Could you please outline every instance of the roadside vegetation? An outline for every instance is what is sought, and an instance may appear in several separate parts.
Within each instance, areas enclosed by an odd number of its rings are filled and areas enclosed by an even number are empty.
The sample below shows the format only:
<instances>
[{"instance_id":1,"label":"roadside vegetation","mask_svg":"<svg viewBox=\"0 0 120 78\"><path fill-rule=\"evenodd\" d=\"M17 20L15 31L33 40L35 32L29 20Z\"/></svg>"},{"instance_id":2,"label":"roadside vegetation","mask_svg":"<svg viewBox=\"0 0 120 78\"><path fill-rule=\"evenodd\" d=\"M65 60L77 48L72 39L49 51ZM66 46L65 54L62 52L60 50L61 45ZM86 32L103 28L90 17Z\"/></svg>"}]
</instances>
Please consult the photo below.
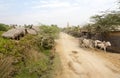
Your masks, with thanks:
<instances>
[{"instance_id":1,"label":"roadside vegetation","mask_svg":"<svg viewBox=\"0 0 120 78\"><path fill-rule=\"evenodd\" d=\"M90 23L88 23L82 26L74 26L63 28L63 31L76 37L80 37L81 36L81 32L88 32L90 36L90 34L95 34L93 35L98 34L102 35L100 36L102 37L106 37L104 36L108 35L109 32L114 31L118 31L119 29L117 28L120 28L120 11L118 10L115 11L105 12L101 13L103 14L98 14L91 17L90 19Z\"/></svg>"},{"instance_id":2,"label":"roadside vegetation","mask_svg":"<svg viewBox=\"0 0 120 78\"><path fill-rule=\"evenodd\" d=\"M0 23L0 31L6 31L12 27L10 27L8 25Z\"/></svg>"},{"instance_id":3,"label":"roadside vegetation","mask_svg":"<svg viewBox=\"0 0 120 78\"><path fill-rule=\"evenodd\" d=\"M120 13L118 12L110 12L112 13L107 13L100 15L96 15L91 17L91 23L89 23L85 25L80 27L81 26L74 26L65 28L62 30L68 33L73 35L74 36L78 36L78 32L79 34L81 30L85 30L91 33L97 33L104 34L110 31L118 30L118 28L120 24L119 20L120 22Z\"/></svg>"},{"instance_id":4,"label":"roadside vegetation","mask_svg":"<svg viewBox=\"0 0 120 78\"><path fill-rule=\"evenodd\" d=\"M43 25L39 27L40 29L40 33L39 31L38 35L32 35L28 34L24 37L19 40L19 41L17 40L5 39L1 37L1 34L7 30L6 26L2 25L2 26L0 25L1 29L2 28L4 29L0 30L0 78L53 78L53 75L54 69L56 66L54 62L55 62L59 59L56 57L54 57L58 54L55 54L53 49L54 49L55 42L54 40L58 37L59 29L56 25L49 26L47 25Z\"/></svg>"},{"instance_id":5,"label":"roadside vegetation","mask_svg":"<svg viewBox=\"0 0 120 78\"><path fill-rule=\"evenodd\" d=\"M62 29L63 32L67 33L72 35L73 36L78 37L82 36L80 35L81 33L80 34L81 31L81 27L79 26L73 26L71 27L67 27Z\"/></svg>"}]
</instances>

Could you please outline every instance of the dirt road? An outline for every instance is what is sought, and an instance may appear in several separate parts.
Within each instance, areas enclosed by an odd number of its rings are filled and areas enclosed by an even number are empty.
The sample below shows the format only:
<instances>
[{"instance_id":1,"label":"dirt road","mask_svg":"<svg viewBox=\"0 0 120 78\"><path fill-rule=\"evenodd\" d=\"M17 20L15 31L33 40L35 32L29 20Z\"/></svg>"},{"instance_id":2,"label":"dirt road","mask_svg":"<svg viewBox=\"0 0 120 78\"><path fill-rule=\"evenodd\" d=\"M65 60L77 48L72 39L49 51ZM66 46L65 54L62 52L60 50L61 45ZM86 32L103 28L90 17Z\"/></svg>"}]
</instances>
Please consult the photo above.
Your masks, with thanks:
<instances>
[{"instance_id":1,"label":"dirt road","mask_svg":"<svg viewBox=\"0 0 120 78\"><path fill-rule=\"evenodd\" d=\"M61 64L62 68L61 73L58 74L56 78L120 78L120 72L117 71L117 68L108 61L107 61L93 53L91 51L85 50L79 47L79 44L77 39L64 33L60 33L60 38L55 42L57 42L56 51L59 55L61 60Z\"/></svg>"}]
</instances>

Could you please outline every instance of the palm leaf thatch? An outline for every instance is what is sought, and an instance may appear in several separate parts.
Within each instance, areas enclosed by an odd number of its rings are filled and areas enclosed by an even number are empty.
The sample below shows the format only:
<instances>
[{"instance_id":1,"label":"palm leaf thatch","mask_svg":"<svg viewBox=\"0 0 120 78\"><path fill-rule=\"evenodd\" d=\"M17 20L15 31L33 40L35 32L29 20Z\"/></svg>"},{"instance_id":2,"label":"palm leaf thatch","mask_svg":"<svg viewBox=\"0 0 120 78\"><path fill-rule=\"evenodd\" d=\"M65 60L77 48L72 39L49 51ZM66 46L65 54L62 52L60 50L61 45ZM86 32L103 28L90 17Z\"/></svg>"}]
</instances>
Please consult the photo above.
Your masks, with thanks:
<instances>
[{"instance_id":1,"label":"palm leaf thatch","mask_svg":"<svg viewBox=\"0 0 120 78\"><path fill-rule=\"evenodd\" d=\"M36 35L38 34L37 31L36 31L32 29L27 29L27 33L29 34Z\"/></svg>"},{"instance_id":2,"label":"palm leaf thatch","mask_svg":"<svg viewBox=\"0 0 120 78\"><path fill-rule=\"evenodd\" d=\"M41 31L40 30L39 26L32 26L32 29L36 31L37 32Z\"/></svg>"},{"instance_id":3,"label":"palm leaf thatch","mask_svg":"<svg viewBox=\"0 0 120 78\"><path fill-rule=\"evenodd\" d=\"M2 34L2 37L6 38L15 39L19 39L20 37L25 35L26 33L25 28L16 28L14 29L15 28L11 29L6 32Z\"/></svg>"}]
</instances>

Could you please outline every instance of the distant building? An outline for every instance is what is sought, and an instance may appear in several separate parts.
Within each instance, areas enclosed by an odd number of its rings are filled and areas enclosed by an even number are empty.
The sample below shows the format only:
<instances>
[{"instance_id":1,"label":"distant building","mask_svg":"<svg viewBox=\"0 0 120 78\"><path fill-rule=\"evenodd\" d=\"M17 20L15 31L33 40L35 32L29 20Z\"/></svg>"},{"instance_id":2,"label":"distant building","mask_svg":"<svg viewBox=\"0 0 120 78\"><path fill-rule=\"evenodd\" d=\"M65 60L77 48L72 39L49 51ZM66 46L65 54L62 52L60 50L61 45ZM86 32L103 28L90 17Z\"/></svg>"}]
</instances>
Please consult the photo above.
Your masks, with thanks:
<instances>
[{"instance_id":1,"label":"distant building","mask_svg":"<svg viewBox=\"0 0 120 78\"><path fill-rule=\"evenodd\" d=\"M110 49L111 50L115 51L116 52L120 52L120 27L118 27L118 30L109 32L107 40L111 42L112 46Z\"/></svg>"}]
</instances>

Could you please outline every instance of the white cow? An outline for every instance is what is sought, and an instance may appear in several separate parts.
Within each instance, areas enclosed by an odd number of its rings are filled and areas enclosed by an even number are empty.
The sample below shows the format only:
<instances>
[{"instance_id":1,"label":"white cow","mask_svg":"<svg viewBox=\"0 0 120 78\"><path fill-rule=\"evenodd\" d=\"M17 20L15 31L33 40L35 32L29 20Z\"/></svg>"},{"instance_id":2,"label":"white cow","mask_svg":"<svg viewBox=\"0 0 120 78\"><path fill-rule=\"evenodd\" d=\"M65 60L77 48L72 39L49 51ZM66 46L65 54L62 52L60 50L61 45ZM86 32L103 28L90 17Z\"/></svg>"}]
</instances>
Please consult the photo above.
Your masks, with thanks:
<instances>
[{"instance_id":1,"label":"white cow","mask_svg":"<svg viewBox=\"0 0 120 78\"><path fill-rule=\"evenodd\" d=\"M103 42L99 40L95 40L94 42L94 46L97 47L98 45L99 44Z\"/></svg>"},{"instance_id":2,"label":"white cow","mask_svg":"<svg viewBox=\"0 0 120 78\"><path fill-rule=\"evenodd\" d=\"M87 48L93 48L93 41L89 39L83 39L82 47L83 46Z\"/></svg>"},{"instance_id":3,"label":"white cow","mask_svg":"<svg viewBox=\"0 0 120 78\"><path fill-rule=\"evenodd\" d=\"M104 42L99 41L95 41L95 47L99 47L100 49L104 49L105 52L106 50L106 48L110 46L111 46L111 44L108 40L107 42L103 41Z\"/></svg>"},{"instance_id":4,"label":"white cow","mask_svg":"<svg viewBox=\"0 0 120 78\"><path fill-rule=\"evenodd\" d=\"M84 38L82 37L79 38L79 42L81 49L83 46L83 42Z\"/></svg>"}]
</instances>

